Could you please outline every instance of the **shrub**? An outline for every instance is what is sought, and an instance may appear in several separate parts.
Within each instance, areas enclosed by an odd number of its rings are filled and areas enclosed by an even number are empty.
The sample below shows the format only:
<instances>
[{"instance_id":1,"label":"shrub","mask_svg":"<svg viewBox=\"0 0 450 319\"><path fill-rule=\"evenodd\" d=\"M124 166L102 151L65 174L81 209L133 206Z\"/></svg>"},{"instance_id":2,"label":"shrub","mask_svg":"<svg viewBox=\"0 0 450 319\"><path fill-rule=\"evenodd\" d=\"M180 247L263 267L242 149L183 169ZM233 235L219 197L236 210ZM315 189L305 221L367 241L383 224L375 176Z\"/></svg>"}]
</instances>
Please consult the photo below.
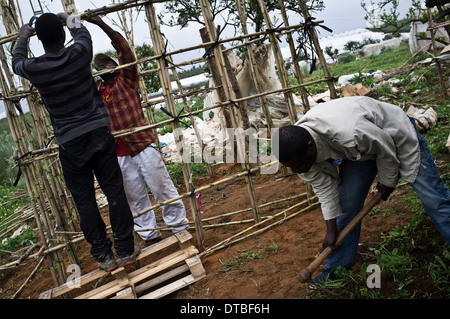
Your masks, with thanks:
<instances>
[{"instance_id":1,"label":"shrub","mask_svg":"<svg viewBox=\"0 0 450 319\"><path fill-rule=\"evenodd\" d=\"M352 53L348 52L344 53L343 53L339 55L338 55L337 59L339 64L343 64L351 62L355 60L356 60L356 55Z\"/></svg>"}]
</instances>

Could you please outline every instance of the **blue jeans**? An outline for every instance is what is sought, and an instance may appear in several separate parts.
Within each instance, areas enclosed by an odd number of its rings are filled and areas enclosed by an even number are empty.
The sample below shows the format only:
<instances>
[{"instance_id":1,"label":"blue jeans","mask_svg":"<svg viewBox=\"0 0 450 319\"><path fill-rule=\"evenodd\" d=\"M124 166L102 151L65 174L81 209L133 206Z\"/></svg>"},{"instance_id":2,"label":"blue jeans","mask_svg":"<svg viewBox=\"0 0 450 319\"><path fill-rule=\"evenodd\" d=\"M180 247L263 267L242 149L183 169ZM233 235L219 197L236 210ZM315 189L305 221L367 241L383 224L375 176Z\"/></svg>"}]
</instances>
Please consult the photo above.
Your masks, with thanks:
<instances>
[{"instance_id":1,"label":"blue jeans","mask_svg":"<svg viewBox=\"0 0 450 319\"><path fill-rule=\"evenodd\" d=\"M421 163L418 175L415 181L411 185L423 204L425 210L438 230L450 246L450 192L440 177L436 166L426 143L418 131L416 130L419 142ZM339 187L340 202L343 215L337 218L337 222L338 230L341 231L359 212L363 207L365 199L377 173L377 169L375 161L356 161L344 160L340 166L340 171L341 183ZM350 269L355 263L358 248L361 226L361 222L344 240L339 249L327 258L327 263L324 267L324 271L328 272L340 266Z\"/></svg>"}]
</instances>

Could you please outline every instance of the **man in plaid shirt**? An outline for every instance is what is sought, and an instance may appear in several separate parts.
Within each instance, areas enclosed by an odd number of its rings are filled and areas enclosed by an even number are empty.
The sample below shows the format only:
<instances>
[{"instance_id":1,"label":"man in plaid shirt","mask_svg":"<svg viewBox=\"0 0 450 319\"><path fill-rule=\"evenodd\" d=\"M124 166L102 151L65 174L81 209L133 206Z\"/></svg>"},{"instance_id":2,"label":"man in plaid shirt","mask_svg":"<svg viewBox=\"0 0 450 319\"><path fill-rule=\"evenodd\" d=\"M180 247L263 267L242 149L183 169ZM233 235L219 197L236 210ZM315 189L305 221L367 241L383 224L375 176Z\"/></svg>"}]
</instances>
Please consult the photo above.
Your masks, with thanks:
<instances>
[{"instance_id":1,"label":"man in plaid shirt","mask_svg":"<svg viewBox=\"0 0 450 319\"><path fill-rule=\"evenodd\" d=\"M142 131L119 138L116 142L117 156L123 174L125 192L131 209L134 216L152 205L146 187L148 185L157 202L162 202L179 195L169 175L159 152L155 146L153 131ZM131 66L114 72L101 75L102 80L96 80L97 87L102 96L112 123L110 127L111 131L118 131L147 125L142 108L139 90L139 74L137 65ZM136 58L125 38L106 24L100 17L91 17L86 20L100 27L108 36L117 52L118 62L104 54L97 54L94 61L99 71L115 68L119 65L135 62ZM163 218L165 222L175 233L188 228L185 208L181 199L163 206ZM135 229L148 246L161 239L160 231L156 230L138 231L144 229L156 229L155 211L151 210L135 218Z\"/></svg>"}]
</instances>

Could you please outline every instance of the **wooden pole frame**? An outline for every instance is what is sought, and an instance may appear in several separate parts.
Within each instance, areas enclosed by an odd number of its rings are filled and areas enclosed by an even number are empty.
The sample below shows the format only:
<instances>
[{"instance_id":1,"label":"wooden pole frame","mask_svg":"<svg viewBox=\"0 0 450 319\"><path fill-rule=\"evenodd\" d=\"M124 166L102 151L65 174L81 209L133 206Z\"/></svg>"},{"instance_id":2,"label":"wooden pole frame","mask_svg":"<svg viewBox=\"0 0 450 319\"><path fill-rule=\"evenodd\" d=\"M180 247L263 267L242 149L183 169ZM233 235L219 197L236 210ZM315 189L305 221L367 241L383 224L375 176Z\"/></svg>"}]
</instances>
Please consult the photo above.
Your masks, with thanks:
<instances>
[{"instance_id":1,"label":"wooden pole frame","mask_svg":"<svg viewBox=\"0 0 450 319\"><path fill-rule=\"evenodd\" d=\"M438 55L438 51L436 43L436 38L435 34L437 27L433 27L433 19L432 12L431 8L427 7L427 11L429 28L427 29L430 33L431 40L433 49L433 53L435 57ZM438 73L440 85L441 85L442 95L445 98L449 97L448 96L447 90L445 84L445 80L444 80L442 67L440 61L436 59L435 61ZM443 26L445 25L441 25L439 26Z\"/></svg>"},{"instance_id":2,"label":"wooden pole frame","mask_svg":"<svg viewBox=\"0 0 450 319\"><path fill-rule=\"evenodd\" d=\"M170 81L169 73L166 64L165 56L163 54L165 48L163 40L158 26L156 14L153 3L145 4L145 11L155 52L161 56L158 60L159 74L163 89L163 93L168 110L173 114L177 114L177 112ZM194 193L194 187L192 184L192 179L189 163L183 163L182 168L184 180L186 185L186 189L192 191L192 196L189 197L189 201L194 220L197 237L197 241L201 247L204 241L201 221L201 217L197 202ZM182 133L180 135L180 125L178 121L172 121L171 123L176 143L182 147L178 150L182 158L182 153L185 149Z\"/></svg>"},{"instance_id":3,"label":"wooden pole frame","mask_svg":"<svg viewBox=\"0 0 450 319\"><path fill-rule=\"evenodd\" d=\"M163 88L163 99L170 113L176 114L175 99L182 98L187 110L180 118L193 116L212 109L228 107L230 111L229 123L231 128L240 129L245 115L232 107L235 103L241 105L252 99L258 98L270 128L272 128L272 117L267 106L266 96L272 94L284 94L292 124L297 120L292 94L295 89L300 89L303 102L307 106L306 86L326 81L332 93L332 99L336 97L334 89L329 73L325 73L326 78L304 83L297 67L295 72L299 85L289 85L286 70L276 36L287 36L291 55L294 51L291 33L302 29L306 24L290 25L285 12L281 10L284 26L274 30L263 1L258 0L266 21L267 31L249 33L246 26L247 15L241 0L235 1L244 35L223 39L218 39L208 0L200 0L209 40L186 48L166 52L156 15L154 4L164 2L168 0L129 0L117 4L92 10L88 10L80 15L103 15L128 9L144 6L150 33L156 56L146 57L131 64L117 67L117 71L133 64L138 64L155 59L159 68L139 73L158 72ZM18 151L17 165L21 170L26 183L32 211L41 239L41 249L39 253L31 254L29 258L45 255L56 285L66 282L66 276L62 253L64 248L71 263L78 263L75 251L70 247L84 238L76 230L77 211L72 198L65 186L58 156L58 146L51 141L53 137L48 115L41 101L37 90L32 88L26 80L21 79L22 85L18 88L14 85L13 74L9 68L4 46L10 44L17 36L19 17L6 19L2 11L3 20L6 24L8 35L0 37L0 61L2 68L0 75L0 88L12 135ZM175 54L211 47L215 46L210 61L214 60L217 65L216 76L222 80L219 84L202 91L223 90L223 98L217 105L197 111L191 111L186 97L197 93L184 92L179 80L180 94L176 95L172 92L169 74L171 70L177 79L176 65L166 65L166 60L170 61ZM202 248L204 242L203 223L195 196L202 191L239 177L245 177L251 207L232 214L252 211L254 224L259 226L274 216L260 216L259 209L267 204L258 205L251 174L274 163L251 167L247 159L241 166L242 172L200 187L194 187L188 162L182 164L186 193L162 203L155 204L149 209L155 209L178 199L188 198L198 243ZM268 35L274 51L282 85L282 89L264 92L256 81L256 64L251 45L259 40L250 40L258 36ZM232 76L227 69L226 52L240 46L246 46L252 69L252 74L258 93L251 96L240 96L232 82ZM150 125L114 133L116 138L139 131L148 130L171 123L177 144L183 145L183 139L178 122L172 119L155 123L150 115ZM29 106L32 121L32 125L26 122L21 106L20 100L25 98ZM141 92L143 96L143 108L151 106L145 86L141 85ZM67 11L75 6L76 0L60 0ZM237 239L233 237L208 249L208 253ZM179 64L188 65L207 61L207 58L200 58ZM241 44L235 47L225 48L221 45L239 40ZM39 145L34 145L32 133L36 135ZM238 148L245 149L245 145L237 144ZM102 72L95 72L93 76L99 76ZM321 52L320 47L316 45L316 51ZM305 16L309 13L302 10ZM6 0L0 0L4 5ZM237 96L231 99L233 93ZM293 55L293 62L297 63ZM137 215L144 214L145 210Z\"/></svg>"}]
</instances>

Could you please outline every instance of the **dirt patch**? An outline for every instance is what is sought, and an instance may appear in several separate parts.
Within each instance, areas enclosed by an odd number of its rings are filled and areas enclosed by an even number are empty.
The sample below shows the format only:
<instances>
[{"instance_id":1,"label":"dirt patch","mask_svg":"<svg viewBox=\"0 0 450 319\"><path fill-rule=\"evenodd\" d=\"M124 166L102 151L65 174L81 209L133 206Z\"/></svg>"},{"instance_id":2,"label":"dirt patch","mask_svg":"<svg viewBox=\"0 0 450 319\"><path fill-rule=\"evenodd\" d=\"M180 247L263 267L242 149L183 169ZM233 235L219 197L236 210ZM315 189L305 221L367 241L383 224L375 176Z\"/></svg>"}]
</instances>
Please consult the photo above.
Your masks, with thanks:
<instances>
[{"instance_id":1,"label":"dirt patch","mask_svg":"<svg viewBox=\"0 0 450 319\"><path fill-rule=\"evenodd\" d=\"M310 293L306 284L299 283L299 272L311 263L320 251L325 229L320 208L312 208L258 235L250 237L228 247L219 250L202 258L202 262L206 270L206 277L187 288L171 294L166 298L209 299L225 298L230 299L293 299L304 298ZM410 187L406 186L395 191L390 200L382 203L378 207L395 210L396 214L374 214L364 219L360 244L360 254L379 243L382 232L387 232L398 225L406 225L414 214L402 204L401 199L412 194ZM222 189L212 188L202 193L203 219L251 207L245 180L241 179ZM259 205L305 192L305 184L295 176L277 180L274 175L253 176L254 188ZM190 230L194 237L193 242L201 252L219 242L226 239L252 225L252 222L225 226L217 226L221 223L229 223L252 219L253 215L251 211L204 222L204 246L197 245L195 230ZM31 260L17 268L0 272L0 298L10 298L23 283L37 265L37 261ZM54 282L47 264L45 260L37 272L15 298L38 298L41 293L53 287ZM97 266L90 254L86 243L82 242L75 245L83 274L93 271ZM214 178L208 177L196 181L196 185L204 185L232 173L239 172L241 168L231 165L224 165L216 168ZM273 215L305 199L301 198L270 205L259 210L262 218ZM188 201L184 202L188 210L188 218L192 220ZM171 236L171 232L163 232L163 237ZM263 224L266 226L279 218ZM360 257L355 268L359 267ZM104 211L105 220L108 211ZM180 187L180 193L185 191ZM158 217L161 211L156 211Z\"/></svg>"}]
</instances>

